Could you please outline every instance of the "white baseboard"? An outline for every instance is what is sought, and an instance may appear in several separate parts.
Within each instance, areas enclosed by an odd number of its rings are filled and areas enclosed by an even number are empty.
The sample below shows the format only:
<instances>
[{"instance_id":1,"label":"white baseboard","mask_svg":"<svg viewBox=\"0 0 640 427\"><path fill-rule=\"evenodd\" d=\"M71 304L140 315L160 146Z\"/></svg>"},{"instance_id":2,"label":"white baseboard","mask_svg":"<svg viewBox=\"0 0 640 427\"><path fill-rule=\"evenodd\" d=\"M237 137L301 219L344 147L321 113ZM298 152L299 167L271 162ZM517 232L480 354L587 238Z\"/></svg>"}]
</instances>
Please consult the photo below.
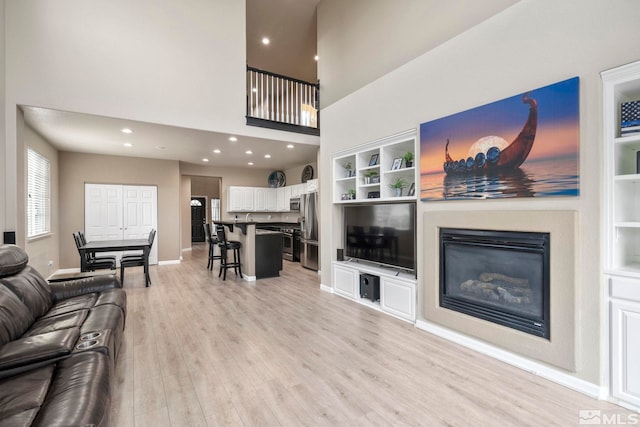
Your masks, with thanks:
<instances>
[{"instance_id":1,"label":"white baseboard","mask_svg":"<svg viewBox=\"0 0 640 427\"><path fill-rule=\"evenodd\" d=\"M323 284L320 284L320 289L325 292L331 293L332 294L334 293L334 289L331 287L327 286Z\"/></svg>"},{"instance_id":2,"label":"white baseboard","mask_svg":"<svg viewBox=\"0 0 640 427\"><path fill-rule=\"evenodd\" d=\"M176 260L168 260L160 261L159 260L158 265L173 265L180 264L182 260L178 259Z\"/></svg>"},{"instance_id":3,"label":"white baseboard","mask_svg":"<svg viewBox=\"0 0 640 427\"><path fill-rule=\"evenodd\" d=\"M415 326L420 329L479 352L549 380L597 399L602 399L601 388L597 385L587 381L578 378L538 362L534 361L492 345L424 320L417 320Z\"/></svg>"},{"instance_id":4,"label":"white baseboard","mask_svg":"<svg viewBox=\"0 0 640 427\"><path fill-rule=\"evenodd\" d=\"M250 282L253 282L257 280L257 277L255 276L250 276L243 274L243 279Z\"/></svg>"},{"instance_id":5,"label":"white baseboard","mask_svg":"<svg viewBox=\"0 0 640 427\"><path fill-rule=\"evenodd\" d=\"M181 249L182 252L191 251L192 251L192 249L190 246L189 248L185 248Z\"/></svg>"}]
</instances>

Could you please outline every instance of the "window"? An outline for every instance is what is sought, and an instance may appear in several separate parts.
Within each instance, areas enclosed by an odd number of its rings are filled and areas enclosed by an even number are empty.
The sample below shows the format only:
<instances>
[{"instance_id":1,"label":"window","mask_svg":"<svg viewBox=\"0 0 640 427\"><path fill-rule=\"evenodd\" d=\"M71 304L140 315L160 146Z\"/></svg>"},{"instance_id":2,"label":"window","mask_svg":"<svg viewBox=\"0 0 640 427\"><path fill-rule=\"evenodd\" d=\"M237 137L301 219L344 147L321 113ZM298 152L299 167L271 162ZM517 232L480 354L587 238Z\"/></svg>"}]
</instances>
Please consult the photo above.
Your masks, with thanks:
<instances>
[{"instance_id":1,"label":"window","mask_svg":"<svg viewBox=\"0 0 640 427\"><path fill-rule=\"evenodd\" d=\"M30 148L28 150L28 163L27 168L28 172L27 195L27 231L28 237L34 237L39 235L48 233L50 229L50 163L48 159Z\"/></svg>"}]
</instances>

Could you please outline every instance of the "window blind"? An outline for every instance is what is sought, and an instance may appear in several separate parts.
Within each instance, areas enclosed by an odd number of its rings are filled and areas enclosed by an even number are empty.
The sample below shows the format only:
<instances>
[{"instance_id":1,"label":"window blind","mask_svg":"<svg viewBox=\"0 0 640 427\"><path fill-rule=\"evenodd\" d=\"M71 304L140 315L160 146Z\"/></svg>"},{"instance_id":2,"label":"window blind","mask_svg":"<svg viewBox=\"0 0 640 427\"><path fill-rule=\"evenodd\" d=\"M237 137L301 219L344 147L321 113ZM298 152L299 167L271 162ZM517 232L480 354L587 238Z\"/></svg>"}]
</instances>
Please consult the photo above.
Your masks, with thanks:
<instances>
[{"instance_id":1,"label":"window blind","mask_svg":"<svg viewBox=\"0 0 640 427\"><path fill-rule=\"evenodd\" d=\"M33 237L50 232L50 163L48 159L29 147L28 152L28 179L27 212L27 219L28 237Z\"/></svg>"}]
</instances>

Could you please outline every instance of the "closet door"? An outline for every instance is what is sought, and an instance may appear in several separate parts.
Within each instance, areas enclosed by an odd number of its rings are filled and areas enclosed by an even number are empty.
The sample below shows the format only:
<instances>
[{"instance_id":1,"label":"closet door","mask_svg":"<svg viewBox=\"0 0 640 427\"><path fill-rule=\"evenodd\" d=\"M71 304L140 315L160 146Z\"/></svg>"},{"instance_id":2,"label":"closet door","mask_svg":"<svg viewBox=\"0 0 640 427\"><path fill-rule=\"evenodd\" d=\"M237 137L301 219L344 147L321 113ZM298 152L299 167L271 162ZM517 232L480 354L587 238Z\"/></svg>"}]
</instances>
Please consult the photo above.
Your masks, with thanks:
<instances>
[{"instance_id":1,"label":"closet door","mask_svg":"<svg viewBox=\"0 0 640 427\"><path fill-rule=\"evenodd\" d=\"M103 240L122 239L123 225L122 208L123 210L122 185L107 185L85 184L85 235L88 241L99 240Z\"/></svg>"},{"instance_id":2,"label":"closet door","mask_svg":"<svg viewBox=\"0 0 640 427\"><path fill-rule=\"evenodd\" d=\"M153 186L123 186L123 239L131 239L148 238L149 234L152 229L157 229L157 187ZM155 238L149 260L151 264L157 264L158 233Z\"/></svg>"},{"instance_id":3,"label":"closet door","mask_svg":"<svg viewBox=\"0 0 640 427\"><path fill-rule=\"evenodd\" d=\"M106 240L148 238L150 230L154 227L157 231L157 187L150 186L107 185L103 184L85 184L85 234L88 241L97 240ZM159 236L157 233L150 255L150 264L158 264L158 246ZM113 253L119 258L122 253Z\"/></svg>"}]
</instances>

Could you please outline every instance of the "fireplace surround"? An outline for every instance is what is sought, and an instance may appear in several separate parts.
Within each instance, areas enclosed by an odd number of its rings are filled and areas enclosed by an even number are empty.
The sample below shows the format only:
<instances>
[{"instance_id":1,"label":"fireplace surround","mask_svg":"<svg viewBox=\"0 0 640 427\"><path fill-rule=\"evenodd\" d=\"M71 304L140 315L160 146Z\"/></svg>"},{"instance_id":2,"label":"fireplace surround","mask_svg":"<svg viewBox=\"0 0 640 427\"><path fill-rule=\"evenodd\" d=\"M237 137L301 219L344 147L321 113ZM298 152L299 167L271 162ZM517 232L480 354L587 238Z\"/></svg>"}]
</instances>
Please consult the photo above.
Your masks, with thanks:
<instances>
[{"instance_id":1,"label":"fireplace surround","mask_svg":"<svg viewBox=\"0 0 640 427\"><path fill-rule=\"evenodd\" d=\"M459 334L526 358L543 362L574 373L582 361L577 358L576 348L580 339L576 306L579 296L575 288L580 279L576 267L579 254L578 223L579 216L576 211L556 210L536 211L465 210L424 211L422 219L423 246L422 257L423 261L422 294L418 325L423 329L438 331L444 335L448 329L454 335ZM549 339L531 334L440 306L440 251L439 232L444 228L521 232L548 233L550 250L549 269Z\"/></svg>"}]
</instances>

